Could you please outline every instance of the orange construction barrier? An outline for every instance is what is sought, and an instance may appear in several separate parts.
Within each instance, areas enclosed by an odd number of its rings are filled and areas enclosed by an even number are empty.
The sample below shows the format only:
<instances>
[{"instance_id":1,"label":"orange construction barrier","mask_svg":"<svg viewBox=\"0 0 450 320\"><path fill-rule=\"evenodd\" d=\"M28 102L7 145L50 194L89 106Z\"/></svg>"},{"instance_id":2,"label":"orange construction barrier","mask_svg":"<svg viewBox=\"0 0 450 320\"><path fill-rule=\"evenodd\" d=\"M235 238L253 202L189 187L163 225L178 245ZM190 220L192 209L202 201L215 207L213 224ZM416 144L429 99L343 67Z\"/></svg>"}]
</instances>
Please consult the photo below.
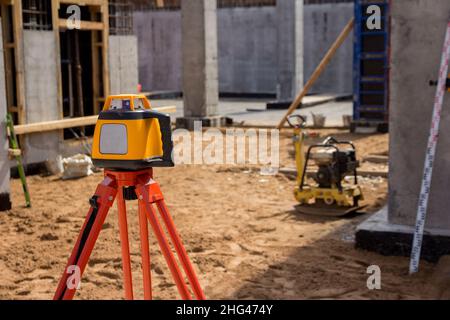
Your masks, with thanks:
<instances>
[{"instance_id":1,"label":"orange construction barrier","mask_svg":"<svg viewBox=\"0 0 450 320\"><path fill-rule=\"evenodd\" d=\"M189 258L176 229L175 225L166 205L159 185L153 178L153 169L129 172L105 170L105 179L98 186L94 196L90 200L91 207L54 296L54 300L69 300L73 299L86 266L109 210L117 197L122 259L125 299L130 300L134 299L129 246L126 201L131 200L139 200L139 217L144 296L145 300L152 300L152 294L148 222L149 222L171 273L180 295L183 300L192 300L192 295L179 266L153 205L156 205L182 267L186 275L195 298L199 300L204 300L205 296Z\"/></svg>"}]
</instances>

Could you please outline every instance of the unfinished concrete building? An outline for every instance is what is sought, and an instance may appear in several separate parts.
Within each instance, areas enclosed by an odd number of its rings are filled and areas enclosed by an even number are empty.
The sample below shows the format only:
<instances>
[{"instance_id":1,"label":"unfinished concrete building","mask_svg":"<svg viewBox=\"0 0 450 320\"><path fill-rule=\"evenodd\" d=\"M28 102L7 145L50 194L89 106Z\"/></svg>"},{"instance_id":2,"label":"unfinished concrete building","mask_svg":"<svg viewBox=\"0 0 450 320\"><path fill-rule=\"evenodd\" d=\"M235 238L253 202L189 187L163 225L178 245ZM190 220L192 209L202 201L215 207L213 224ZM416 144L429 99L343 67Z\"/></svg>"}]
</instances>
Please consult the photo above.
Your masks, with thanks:
<instances>
[{"instance_id":1,"label":"unfinished concrete building","mask_svg":"<svg viewBox=\"0 0 450 320\"><path fill-rule=\"evenodd\" d=\"M309 78L319 62L343 28L354 14L353 0L315 0L293 1L257 0L217 0L217 25L219 93L224 96L249 95L267 97L273 97L278 93L280 98L289 100L285 95L292 96L304 80ZM182 13L180 1L164 1L164 6L158 6L156 1L150 1L146 4L135 6L134 17L134 29L140 43L139 52L139 66L140 82L145 90L179 92L183 91L182 70ZM314 87L311 92L324 93L352 94L352 73L353 43L350 37L339 50L335 58ZM290 83L288 87L281 83Z\"/></svg>"},{"instance_id":2,"label":"unfinished concrete building","mask_svg":"<svg viewBox=\"0 0 450 320\"><path fill-rule=\"evenodd\" d=\"M98 114L106 95L125 92L136 93L138 84L137 39L133 34L132 2L121 0L1 0L1 38L0 45L4 48L0 66L0 94L0 112L2 121L7 111L12 114L16 125L22 125L69 118L83 117ZM29 166L51 159L64 152L64 141L93 132L91 126L52 131L48 128L22 136L20 141L25 163ZM0 166L2 174L0 193L8 193L7 188L10 163L2 151ZM7 141L0 141L3 149L7 151Z\"/></svg>"}]
</instances>

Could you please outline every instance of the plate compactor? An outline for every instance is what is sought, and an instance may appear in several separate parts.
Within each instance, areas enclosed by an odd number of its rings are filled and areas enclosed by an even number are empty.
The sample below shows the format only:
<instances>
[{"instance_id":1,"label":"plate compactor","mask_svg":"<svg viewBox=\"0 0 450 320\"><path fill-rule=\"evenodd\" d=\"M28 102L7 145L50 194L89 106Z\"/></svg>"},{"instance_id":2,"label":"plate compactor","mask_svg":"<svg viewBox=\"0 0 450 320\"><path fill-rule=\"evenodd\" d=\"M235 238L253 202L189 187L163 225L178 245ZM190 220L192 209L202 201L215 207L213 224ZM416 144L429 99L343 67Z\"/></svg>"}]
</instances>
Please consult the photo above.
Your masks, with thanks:
<instances>
[{"instance_id":1,"label":"plate compactor","mask_svg":"<svg viewBox=\"0 0 450 320\"><path fill-rule=\"evenodd\" d=\"M339 141L332 137L329 137L319 144L310 145L305 155L304 148L304 142L307 135L303 130L306 123L305 119L299 115L294 115L288 118L289 125L294 129L294 142L296 154L297 178L297 185L295 189L295 196L299 204L296 208L300 213L324 216L344 216L350 213L355 212L363 208L359 205L359 201L363 199L362 190L358 184L357 169L359 162L356 157L356 152L354 144L349 141ZM350 175L353 176L353 183L346 183L345 178ZM317 169L312 172L308 171L308 166L313 163ZM312 183L307 183L310 176L314 182Z\"/></svg>"}]
</instances>

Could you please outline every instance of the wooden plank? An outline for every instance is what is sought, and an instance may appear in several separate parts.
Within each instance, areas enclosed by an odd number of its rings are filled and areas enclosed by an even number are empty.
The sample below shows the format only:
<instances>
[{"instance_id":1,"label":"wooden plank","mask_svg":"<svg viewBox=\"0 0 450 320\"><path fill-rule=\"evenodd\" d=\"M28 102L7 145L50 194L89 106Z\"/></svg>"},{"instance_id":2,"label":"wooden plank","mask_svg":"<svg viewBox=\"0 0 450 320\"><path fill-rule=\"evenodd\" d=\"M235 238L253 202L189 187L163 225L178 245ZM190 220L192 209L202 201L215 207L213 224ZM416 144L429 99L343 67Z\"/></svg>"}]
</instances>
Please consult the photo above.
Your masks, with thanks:
<instances>
[{"instance_id":1,"label":"wooden plank","mask_svg":"<svg viewBox=\"0 0 450 320\"><path fill-rule=\"evenodd\" d=\"M63 106L63 100L62 77L61 64L60 35L60 31L58 25L60 2L59 0L51 0L52 22L53 31L56 44L56 55L55 59L56 67L57 91L57 95L58 117L59 119L63 119L64 115ZM59 140L60 142L64 140L64 133L61 131L59 134Z\"/></svg>"},{"instance_id":2,"label":"wooden plank","mask_svg":"<svg viewBox=\"0 0 450 320\"><path fill-rule=\"evenodd\" d=\"M18 108L15 106L12 106L8 107L8 112L12 113L16 113L18 112Z\"/></svg>"},{"instance_id":3,"label":"wooden plank","mask_svg":"<svg viewBox=\"0 0 450 320\"><path fill-rule=\"evenodd\" d=\"M389 158L388 156L380 155L370 155L363 157L363 159L364 162L368 162L380 164L388 164L389 162Z\"/></svg>"},{"instance_id":4,"label":"wooden plank","mask_svg":"<svg viewBox=\"0 0 450 320\"><path fill-rule=\"evenodd\" d=\"M80 29L78 30L103 30L104 26L104 22L88 21L81 20L80 23ZM58 19L58 27L61 29L67 29L68 21L70 20L66 19Z\"/></svg>"},{"instance_id":5,"label":"wooden plank","mask_svg":"<svg viewBox=\"0 0 450 320\"><path fill-rule=\"evenodd\" d=\"M86 126L95 125L98 119L98 114L93 116L82 117L76 118L71 118L67 119L50 121L21 125L14 126L14 130L16 135L24 135L34 133L53 131L69 128ZM152 110L164 113L176 113L176 106L166 106L164 107L155 108Z\"/></svg>"},{"instance_id":6,"label":"wooden plank","mask_svg":"<svg viewBox=\"0 0 450 320\"><path fill-rule=\"evenodd\" d=\"M23 43L23 31L22 8L22 1L15 1L12 8L13 16L13 32L15 44L14 57L16 70L15 74L16 78L16 97L17 101L18 113L19 124L23 124L26 123L26 112L25 89L24 66Z\"/></svg>"},{"instance_id":7,"label":"wooden plank","mask_svg":"<svg viewBox=\"0 0 450 320\"><path fill-rule=\"evenodd\" d=\"M326 67L334 56L338 48L341 46L353 29L354 25L354 18L352 18L345 27L341 33L326 54L320 63L315 70L310 78L289 108L277 127L280 131L282 129L288 118L300 105L303 99L320 76L322 74Z\"/></svg>"},{"instance_id":8,"label":"wooden plank","mask_svg":"<svg viewBox=\"0 0 450 320\"><path fill-rule=\"evenodd\" d=\"M92 31L91 38L91 46L92 79L93 93L92 91L93 99L93 108L94 114L98 114L100 110L99 102L100 94L100 86L99 86L101 79L100 80L99 64L100 56L98 53L98 46L95 45L99 43L98 35L99 31ZM90 12L91 16L91 19L93 19L98 11L96 8L91 8Z\"/></svg>"},{"instance_id":9,"label":"wooden plank","mask_svg":"<svg viewBox=\"0 0 450 320\"><path fill-rule=\"evenodd\" d=\"M388 178L389 174L389 172L386 168L386 170L358 170L358 175L364 177L377 177Z\"/></svg>"},{"instance_id":10,"label":"wooden plank","mask_svg":"<svg viewBox=\"0 0 450 320\"><path fill-rule=\"evenodd\" d=\"M109 44L109 7L107 2L106 4L102 5L100 11L101 9L101 15L104 28L103 27L102 34L102 40L103 44L102 49L102 64L103 86L103 96L106 97L110 95L109 60L108 56Z\"/></svg>"},{"instance_id":11,"label":"wooden plank","mask_svg":"<svg viewBox=\"0 0 450 320\"><path fill-rule=\"evenodd\" d=\"M15 43L13 42L13 47L8 48L8 41L12 40L14 39L8 39L11 32L12 24L10 15L8 11L8 6L2 3L1 8L2 28L3 34L4 60L4 68L6 84L6 98L9 112L18 112L18 107L13 107L15 94L13 85L15 80L12 67L14 63L14 55Z\"/></svg>"},{"instance_id":12,"label":"wooden plank","mask_svg":"<svg viewBox=\"0 0 450 320\"><path fill-rule=\"evenodd\" d=\"M389 172L386 168L385 170L357 170L358 176L367 177L375 177L388 178ZM297 176L297 169L293 168L282 168L278 171L282 174L288 175L291 176ZM308 170L307 173L307 177L312 178L314 177L317 172L317 171L312 170Z\"/></svg>"}]
</instances>

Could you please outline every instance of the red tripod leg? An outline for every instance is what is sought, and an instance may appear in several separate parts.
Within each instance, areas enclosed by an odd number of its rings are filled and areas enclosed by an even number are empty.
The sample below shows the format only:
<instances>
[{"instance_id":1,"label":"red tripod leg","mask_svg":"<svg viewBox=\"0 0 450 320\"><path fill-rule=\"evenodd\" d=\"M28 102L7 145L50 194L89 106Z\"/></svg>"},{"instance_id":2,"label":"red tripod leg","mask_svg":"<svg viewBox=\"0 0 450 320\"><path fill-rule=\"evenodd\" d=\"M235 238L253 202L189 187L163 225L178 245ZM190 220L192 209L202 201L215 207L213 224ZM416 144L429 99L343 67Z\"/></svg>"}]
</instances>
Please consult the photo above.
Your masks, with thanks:
<instances>
[{"instance_id":1,"label":"red tripod leg","mask_svg":"<svg viewBox=\"0 0 450 320\"><path fill-rule=\"evenodd\" d=\"M121 245L122 261L123 277L125 293L125 300L133 300L133 296L132 277L130 256L129 245L128 230L126 208L126 204L123 195L123 188L120 186L117 196L118 213L119 221L119 229Z\"/></svg>"},{"instance_id":2,"label":"red tripod leg","mask_svg":"<svg viewBox=\"0 0 450 320\"><path fill-rule=\"evenodd\" d=\"M152 300L151 272L150 257L149 247L148 232L148 224L145 212L145 208L143 208L141 203L139 203L139 221L140 229L141 247L142 269L143 273L144 295L144 300Z\"/></svg>"},{"instance_id":3,"label":"red tripod leg","mask_svg":"<svg viewBox=\"0 0 450 320\"><path fill-rule=\"evenodd\" d=\"M191 300L192 298L183 276L177 264L175 257L172 252L169 244L162 228L158 220L155 212L150 202L147 187L146 185L138 185L136 188L136 192L139 198L139 201L144 209L147 216L157 239L162 252L164 256L176 285L181 296L182 300Z\"/></svg>"},{"instance_id":4,"label":"red tripod leg","mask_svg":"<svg viewBox=\"0 0 450 320\"><path fill-rule=\"evenodd\" d=\"M156 203L169 234L173 244L175 248L179 259L188 278L193 290L195 295L198 300L205 300L206 298L201 287L193 267L187 254L186 250L178 233L172 218L163 199L156 202Z\"/></svg>"},{"instance_id":5,"label":"red tripod leg","mask_svg":"<svg viewBox=\"0 0 450 320\"><path fill-rule=\"evenodd\" d=\"M90 200L91 206L74 248L65 269L54 296L54 300L71 300L74 296L83 273L107 215L110 208L114 202L115 197L117 193L116 182L109 177L106 177L101 184L98 185L94 196Z\"/></svg>"}]
</instances>

